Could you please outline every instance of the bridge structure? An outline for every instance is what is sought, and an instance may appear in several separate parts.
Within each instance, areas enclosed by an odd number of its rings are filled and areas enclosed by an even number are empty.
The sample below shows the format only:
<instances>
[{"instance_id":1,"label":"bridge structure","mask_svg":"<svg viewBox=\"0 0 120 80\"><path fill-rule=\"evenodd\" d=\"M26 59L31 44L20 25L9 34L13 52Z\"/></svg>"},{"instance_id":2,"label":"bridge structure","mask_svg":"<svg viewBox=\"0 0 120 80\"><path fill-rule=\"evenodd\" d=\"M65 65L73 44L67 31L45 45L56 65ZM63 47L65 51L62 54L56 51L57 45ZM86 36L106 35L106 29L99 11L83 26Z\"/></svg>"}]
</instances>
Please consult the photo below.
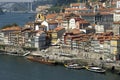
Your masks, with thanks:
<instances>
[{"instance_id":1,"label":"bridge structure","mask_svg":"<svg viewBox=\"0 0 120 80\"><path fill-rule=\"evenodd\" d=\"M27 9L25 10L30 12L33 11L33 5L34 1L38 1L36 0L0 0L0 8L5 9L6 9L10 10L11 12L15 12L16 11L11 11L11 9L9 8L11 7L5 6L3 5L10 4L16 4L16 5L21 7L24 8L26 7L20 4L25 4L26 5L27 3Z\"/></svg>"}]
</instances>

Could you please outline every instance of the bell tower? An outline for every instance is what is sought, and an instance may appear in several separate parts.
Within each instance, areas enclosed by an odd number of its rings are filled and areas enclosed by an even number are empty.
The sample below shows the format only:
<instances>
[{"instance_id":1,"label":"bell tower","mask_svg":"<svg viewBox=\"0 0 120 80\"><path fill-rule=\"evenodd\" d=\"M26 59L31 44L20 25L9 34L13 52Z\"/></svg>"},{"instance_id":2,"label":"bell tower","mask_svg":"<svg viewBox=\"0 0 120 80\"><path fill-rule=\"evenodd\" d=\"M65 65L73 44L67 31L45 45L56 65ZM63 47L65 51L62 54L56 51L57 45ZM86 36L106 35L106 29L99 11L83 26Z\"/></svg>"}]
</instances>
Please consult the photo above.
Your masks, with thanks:
<instances>
[{"instance_id":1,"label":"bell tower","mask_svg":"<svg viewBox=\"0 0 120 80\"><path fill-rule=\"evenodd\" d=\"M39 21L44 21L45 20L45 16L43 14L39 13L38 13L36 17L36 20Z\"/></svg>"}]
</instances>

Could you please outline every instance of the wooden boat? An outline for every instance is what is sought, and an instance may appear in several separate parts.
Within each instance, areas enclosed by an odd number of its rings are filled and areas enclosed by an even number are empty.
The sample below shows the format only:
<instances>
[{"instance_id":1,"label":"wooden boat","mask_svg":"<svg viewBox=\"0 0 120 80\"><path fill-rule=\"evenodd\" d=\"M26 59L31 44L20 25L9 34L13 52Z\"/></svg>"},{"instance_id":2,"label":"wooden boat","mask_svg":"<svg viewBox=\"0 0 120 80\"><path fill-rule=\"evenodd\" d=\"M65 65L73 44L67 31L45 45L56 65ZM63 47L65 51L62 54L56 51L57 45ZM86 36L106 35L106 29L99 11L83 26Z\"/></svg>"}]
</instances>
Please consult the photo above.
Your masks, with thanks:
<instances>
[{"instance_id":1,"label":"wooden boat","mask_svg":"<svg viewBox=\"0 0 120 80\"><path fill-rule=\"evenodd\" d=\"M64 64L65 67L71 69L82 69L84 67L82 65L75 63L71 64Z\"/></svg>"},{"instance_id":2,"label":"wooden boat","mask_svg":"<svg viewBox=\"0 0 120 80\"><path fill-rule=\"evenodd\" d=\"M93 72L100 73L105 73L107 71L105 69L95 66L87 66L86 69Z\"/></svg>"},{"instance_id":3,"label":"wooden boat","mask_svg":"<svg viewBox=\"0 0 120 80\"><path fill-rule=\"evenodd\" d=\"M26 56L26 58L32 61L33 61L45 64L52 65L56 65L56 61L52 60L48 58L45 58L41 56Z\"/></svg>"}]
</instances>

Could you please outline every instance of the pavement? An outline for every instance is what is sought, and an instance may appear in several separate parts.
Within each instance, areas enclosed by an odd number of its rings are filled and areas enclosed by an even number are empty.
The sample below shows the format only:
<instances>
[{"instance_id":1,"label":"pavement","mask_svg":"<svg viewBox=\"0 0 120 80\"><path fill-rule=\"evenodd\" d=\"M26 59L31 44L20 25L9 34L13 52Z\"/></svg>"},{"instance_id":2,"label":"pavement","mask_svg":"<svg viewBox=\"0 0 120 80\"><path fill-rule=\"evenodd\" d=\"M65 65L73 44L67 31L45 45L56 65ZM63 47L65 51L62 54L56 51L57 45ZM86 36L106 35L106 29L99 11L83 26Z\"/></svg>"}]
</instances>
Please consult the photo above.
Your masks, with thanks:
<instances>
[{"instance_id":1,"label":"pavement","mask_svg":"<svg viewBox=\"0 0 120 80\"><path fill-rule=\"evenodd\" d=\"M30 53L33 55L50 56L48 57L51 59L53 59L59 62L64 62L66 60L76 60L74 59L78 60L77 59L81 61L86 62L89 64L93 64L94 63L96 65L103 66L107 68L110 68L111 70L112 66L115 66L115 69L119 71L120 71L120 61L116 61L111 63L106 62L103 60L100 60L100 57L103 57L103 59L106 57L102 54L100 54L89 52L85 52L81 50L82 51L74 50L66 49L62 49L62 50L57 48L51 47L49 48L48 49L44 51L45 50L41 51L37 51ZM71 58L72 57L60 56L59 52L60 53L62 53L60 52L67 54L75 55Z\"/></svg>"}]
</instances>

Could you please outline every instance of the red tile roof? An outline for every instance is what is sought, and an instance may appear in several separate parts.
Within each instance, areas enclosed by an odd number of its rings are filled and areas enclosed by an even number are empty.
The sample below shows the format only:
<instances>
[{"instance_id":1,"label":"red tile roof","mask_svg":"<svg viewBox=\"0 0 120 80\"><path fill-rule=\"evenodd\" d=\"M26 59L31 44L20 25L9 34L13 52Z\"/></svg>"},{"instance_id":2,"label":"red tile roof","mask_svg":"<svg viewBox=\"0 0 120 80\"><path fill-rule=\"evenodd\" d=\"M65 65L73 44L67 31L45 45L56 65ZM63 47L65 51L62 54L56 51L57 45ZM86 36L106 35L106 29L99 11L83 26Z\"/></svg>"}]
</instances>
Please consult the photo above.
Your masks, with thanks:
<instances>
[{"instance_id":1,"label":"red tile roof","mask_svg":"<svg viewBox=\"0 0 120 80\"><path fill-rule=\"evenodd\" d=\"M50 24L58 24L58 22L54 20L51 20L47 22Z\"/></svg>"},{"instance_id":2,"label":"red tile roof","mask_svg":"<svg viewBox=\"0 0 120 80\"><path fill-rule=\"evenodd\" d=\"M56 13L52 14L50 14L46 15L46 19L55 19L58 14Z\"/></svg>"},{"instance_id":3,"label":"red tile roof","mask_svg":"<svg viewBox=\"0 0 120 80\"><path fill-rule=\"evenodd\" d=\"M12 26L14 27L8 27L1 30L3 31L7 31L12 30L17 31L21 30L21 27L17 26Z\"/></svg>"},{"instance_id":4,"label":"red tile roof","mask_svg":"<svg viewBox=\"0 0 120 80\"><path fill-rule=\"evenodd\" d=\"M58 31L59 31L65 28L62 27L57 27L53 30Z\"/></svg>"},{"instance_id":5,"label":"red tile roof","mask_svg":"<svg viewBox=\"0 0 120 80\"><path fill-rule=\"evenodd\" d=\"M70 6L74 7L85 6L85 3L71 3Z\"/></svg>"},{"instance_id":6,"label":"red tile roof","mask_svg":"<svg viewBox=\"0 0 120 80\"><path fill-rule=\"evenodd\" d=\"M39 30L35 30L37 31L33 31L33 33L40 33L40 34L44 32L45 31Z\"/></svg>"},{"instance_id":7,"label":"red tile roof","mask_svg":"<svg viewBox=\"0 0 120 80\"><path fill-rule=\"evenodd\" d=\"M113 24L120 24L120 21L115 21L117 22L113 22Z\"/></svg>"},{"instance_id":8,"label":"red tile roof","mask_svg":"<svg viewBox=\"0 0 120 80\"><path fill-rule=\"evenodd\" d=\"M80 11L85 10L89 10L86 8L65 8L65 11L77 11L82 10Z\"/></svg>"},{"instance_id":9,"label":"red tile roof","mask_svg":"<svg viewBox=\"0 0 120 80\"><path fill-rule=\"evenodd\" d=\"M73 3L69 5L76 7L74 6L80 6L80 3Z\"/></svg>"},{"instance_id":10,"label":"red tile roof","mask_svg":"<svg viewBox=\"0 0 120 80\"><path fill-rule=\"evenodd\" d=\"M73 28L71 32L74 34L80 34L80 30L75 28L74 29Z\"/></svg>"}]
</instances>

